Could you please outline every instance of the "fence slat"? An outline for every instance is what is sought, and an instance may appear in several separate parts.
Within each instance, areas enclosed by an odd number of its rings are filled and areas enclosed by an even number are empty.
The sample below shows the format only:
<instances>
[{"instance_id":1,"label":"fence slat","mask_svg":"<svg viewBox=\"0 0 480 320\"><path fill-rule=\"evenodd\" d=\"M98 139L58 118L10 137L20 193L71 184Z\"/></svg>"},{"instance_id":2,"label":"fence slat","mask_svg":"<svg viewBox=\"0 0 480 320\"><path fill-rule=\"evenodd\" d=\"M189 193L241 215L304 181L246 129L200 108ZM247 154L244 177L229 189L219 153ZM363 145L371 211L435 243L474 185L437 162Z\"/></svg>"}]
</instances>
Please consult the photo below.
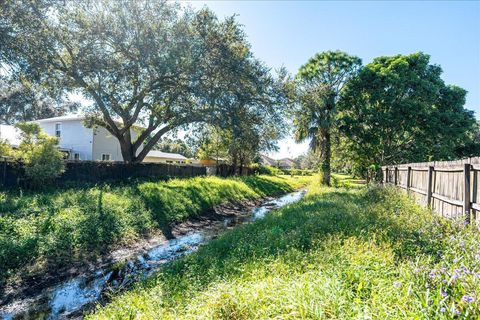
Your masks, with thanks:
<instances>
[{"instance_id":1,"label":"fence slat","mask_svg":"<svg viewBox=\"0 0 480 320\"><path fill-rule=\"evenodd\" d=\"M443 216L447 217L463 219L466 223L477 223L477 211L480 211L480 201L478 193L478 173L480 170L480 157L471 158L452 161L442 161L404 164L389 167L383 166L381 171L385 170L384 183L388 182L394 184L398 187L404 189L417 200L428 206L434 211ZM398 172L406 170L406 175ZM395 170L394 174L388 172Z\"/></svg>"},{"instance_id":2,"label":"fence slat","mask_svg":"<svg viewBox=\"0 0 480 320\"><path fill-rule=\"evenodd\" d=\"M427 206L429 206L429 208L432 204L432 182L434 170L434 168L435 167L432 166L428 167L428 171L427 186Z\"/></svg>"},{"instance_id":3,"label":"fence slat","mask_svg":"<svg viewBox=\"0 0 480 320\"><path fill-rule=\"evenodd\" d=\"M464 164L463 175L464 179L463 202L463 212L465 216L465 221L466 223L470 223L470 173L471 165L469 164Z\"/></svg>"},{"instance_id":4,"label":"fence slat","mask_svg":"<svg viewBox=\"0 0 480 320\"><path fill-rule=\"evenodd\" d=\"M207 175L207 168L203 166L187 165L178 165L162 163L148 163L126 164L122 162L75 161L67 161L65 164L65 172L54 181L60 184L64 182L88 182L119 181L135 178L144 178L165 179L177 177L191 177ZM21 162L4 160L0 168L3 172L0 175L0 187L9 188L28 185L23 166ZM222 164L217 167L216 173L223 177L231 176L234 173L230 165ZM246 175L257 173L255 170L245 167L242 173Z\"/></svg>"}]
</instances>

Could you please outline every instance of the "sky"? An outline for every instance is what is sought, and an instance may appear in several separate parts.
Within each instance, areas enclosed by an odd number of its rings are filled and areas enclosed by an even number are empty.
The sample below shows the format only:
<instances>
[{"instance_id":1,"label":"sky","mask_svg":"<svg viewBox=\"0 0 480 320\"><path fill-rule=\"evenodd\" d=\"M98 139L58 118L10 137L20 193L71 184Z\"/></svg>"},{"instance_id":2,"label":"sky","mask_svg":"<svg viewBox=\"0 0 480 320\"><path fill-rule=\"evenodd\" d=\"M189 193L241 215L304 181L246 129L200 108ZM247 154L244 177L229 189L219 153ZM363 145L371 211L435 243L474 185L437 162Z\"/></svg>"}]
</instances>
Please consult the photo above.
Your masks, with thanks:
<instances>
[{"instance_id":1,"label":"sky","mask_svg":"<svg viewBox=\"0 0 480 320\"><path fill-rule=\"evenodd\" d=\"M431 55L431 63L440 65L443 70L443 78L446 83L458 85L468 91L467 100L465 107L476 112L477 119L480 119L480 1L388 1L339 1L335 2L295 1L184 1L196 9L207 6L220 17L230 16L236 14L239 22L243 24L254 55L275 70L283 65L293 74L311 57L318 52L330 50L341 50L361 58L364 64L371 62L374 57L400 54L407 54L421 51ZM295 157L307 151L308 143L296 144L291 137L279 142L280 151L268 154L274 158Z\"/></svg>"}]
</instances>

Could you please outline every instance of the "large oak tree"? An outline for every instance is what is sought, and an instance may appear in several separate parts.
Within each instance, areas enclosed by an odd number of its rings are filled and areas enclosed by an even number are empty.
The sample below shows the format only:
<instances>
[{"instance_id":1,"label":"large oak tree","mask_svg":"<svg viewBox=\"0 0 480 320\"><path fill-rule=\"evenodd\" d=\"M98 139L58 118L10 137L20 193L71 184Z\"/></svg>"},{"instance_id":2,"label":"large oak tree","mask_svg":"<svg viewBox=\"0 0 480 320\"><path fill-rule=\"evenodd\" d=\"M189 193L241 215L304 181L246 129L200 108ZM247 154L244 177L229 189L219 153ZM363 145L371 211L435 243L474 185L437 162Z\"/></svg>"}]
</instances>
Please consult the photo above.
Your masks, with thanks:
<instances>
[{"instance_id":1,"label":"large oak tree","mask_svg":"<svg viewBox=\"0 0 480 320\"><path fill-rule=\"evenodd\" d=\"M4 45L0 51L1 62L16 74L21 74L48 87L59 94L67 92L80 92L94 102L88 110L89 120L87 124L103 126L119 141L123 158L127 162L140 162L163 135L171 130L194 122L207 121L213 117L213 110L222 100L216 97L221 88L227 85L232 86L235 79L224 72L223 66L250 52L241 29L233 18L219 21L207 9L197 12L181 9L178 4L157 0L140 0L120 1L106 0L67 1L41 0L6 1L2 9L0 21L1 36ZM134 126L137 130L141 128L136 136L132 134Z\"/></svg>"}]
</instances>

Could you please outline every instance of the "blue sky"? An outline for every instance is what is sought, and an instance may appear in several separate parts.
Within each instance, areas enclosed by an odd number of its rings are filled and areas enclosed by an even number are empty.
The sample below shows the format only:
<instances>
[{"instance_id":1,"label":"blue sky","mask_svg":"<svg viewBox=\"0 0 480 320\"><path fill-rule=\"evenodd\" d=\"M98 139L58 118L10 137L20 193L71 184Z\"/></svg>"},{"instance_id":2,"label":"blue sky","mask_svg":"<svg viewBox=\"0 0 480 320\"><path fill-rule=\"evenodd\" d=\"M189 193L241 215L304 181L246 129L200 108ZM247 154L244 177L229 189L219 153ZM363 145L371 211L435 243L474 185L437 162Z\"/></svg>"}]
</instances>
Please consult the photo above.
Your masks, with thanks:
<instances>
[{"instance_id":1,"label":"blue sky","mask_svg":"<svg viewBox=\"0 0 480 320\"><path fill-rule=\"evenodd\" d=\"M221 17L237 14L237 19L243 24L254 53L257 57L273 68L284 66L293 73L315 53L328 50L341 50L360 57L365 65L375 57L384 55L405 54L422 51L431 55L431 62L440 65L444 71L443 78L447 84L454 84L468 90L466 108L476 111L476 116L480 119L480 1L436 1L408 2L396 1L390 2L370 1L366 2L354 1L325 2L303 1L187 1L194 9L206 5ZM296 145L292 139L286 139L280 143L280 152L270 154L275 157L295 157L307 150L307 144Z\"/></svg>"}]
</instances>

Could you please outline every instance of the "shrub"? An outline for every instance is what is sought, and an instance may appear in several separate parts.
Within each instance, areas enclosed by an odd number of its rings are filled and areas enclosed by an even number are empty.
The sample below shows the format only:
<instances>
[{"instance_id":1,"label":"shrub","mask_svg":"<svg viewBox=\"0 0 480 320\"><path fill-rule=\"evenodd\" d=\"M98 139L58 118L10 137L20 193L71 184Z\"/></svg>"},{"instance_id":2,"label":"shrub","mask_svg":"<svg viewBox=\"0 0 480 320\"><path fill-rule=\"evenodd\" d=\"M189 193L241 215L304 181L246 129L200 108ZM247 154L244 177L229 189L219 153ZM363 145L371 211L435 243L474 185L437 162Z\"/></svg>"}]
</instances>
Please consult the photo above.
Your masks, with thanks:
<instances>
[{"instance_id":1,"label":"shrub","mask_svg":"<svg viewBox=\"0 0 480 320\"><path fill-rule=\"evenodd\" d=\"M13 155L13 151L9 143L5 141L1 140L0 141L0 157L10 157Z\"/></svg>"},{"instance_id":2,"label":"shrub","mask_svg":"<svg viewBox=\"0 0 480 320\"><path fill-rule=\"evenodd\" d=\"M65 171L65 166L62 153L58 149L58 139L45 134L41 129L37 123L21 123L16 125L22 132L22 141L15 155L24 163L26 176L34 186L39 186L51 182Z\"/></svg>"},{"instance_id":3,"label":"shrub","mask_svg":"<svg viewBox=\"0 0 480 320\"><path fill-rule=\"evenodd\" d=\"M267 165L261 165L258 170L259 174L274 175L278 175L282 174L282 171L280 169Z\"/></svg>"}]
</instances>

